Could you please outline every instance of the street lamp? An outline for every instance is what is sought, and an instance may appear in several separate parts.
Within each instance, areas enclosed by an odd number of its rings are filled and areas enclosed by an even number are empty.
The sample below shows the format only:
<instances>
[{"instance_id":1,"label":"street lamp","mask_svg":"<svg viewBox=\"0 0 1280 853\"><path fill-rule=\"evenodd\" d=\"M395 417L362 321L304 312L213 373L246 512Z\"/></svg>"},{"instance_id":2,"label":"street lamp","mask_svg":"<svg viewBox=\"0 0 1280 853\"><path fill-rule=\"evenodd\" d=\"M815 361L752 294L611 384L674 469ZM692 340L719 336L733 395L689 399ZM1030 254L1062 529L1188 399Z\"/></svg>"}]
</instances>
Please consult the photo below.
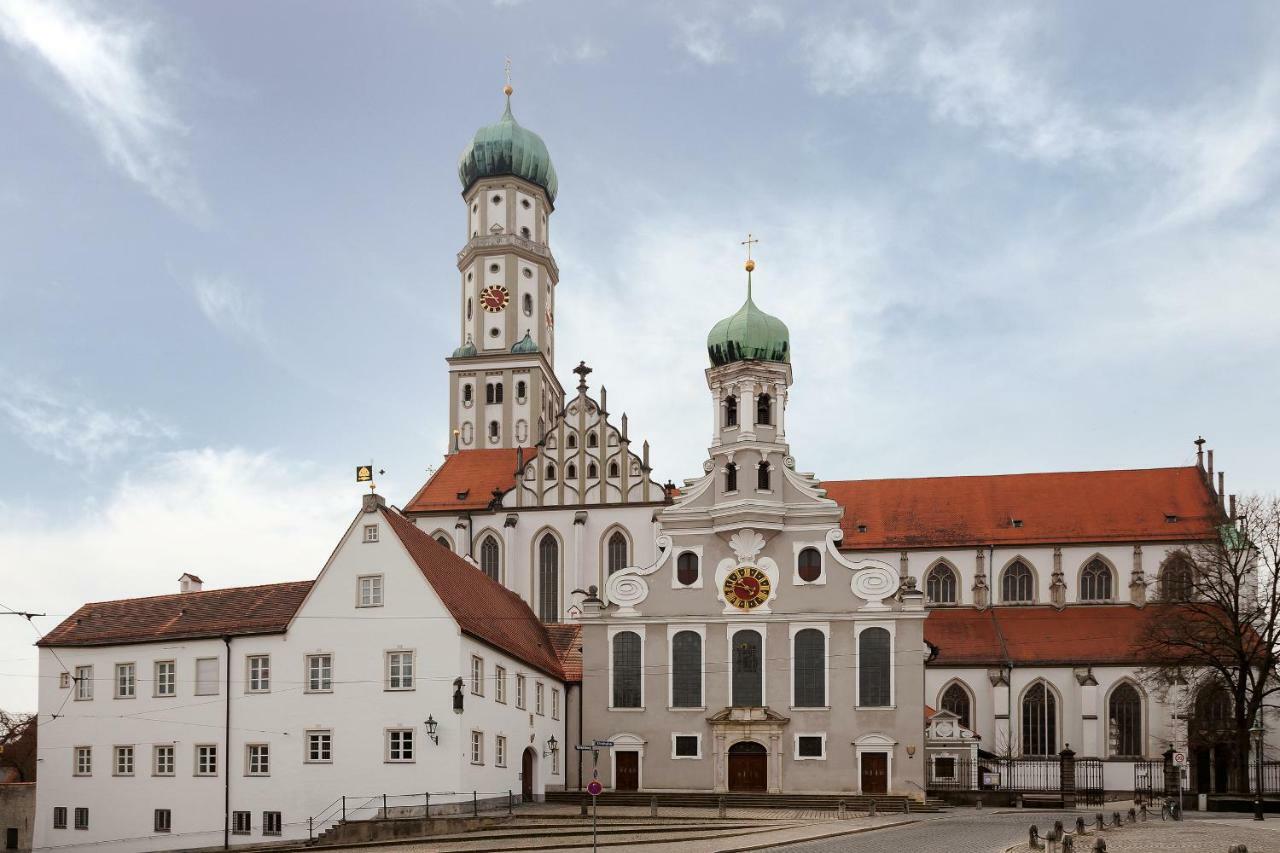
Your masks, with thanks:
<instances>
[{"instance_id":1,"label":"street lamp","mask_svg":"<svg viewBox=\"0 0 1280 853\"><path fill-rule=\"evenodd\" d=\"M428 737L437 745L439 744L439 738L437 731L438 724L430 714L425 723L424 723Z\"/></svg>"},{"instance_id":2,"label":"street lamp","mask_svg":"<svg viewBox=\"0 0 1280 853\"><path fill-rule=\"evenodd\" d=\"M1264 729L1262 725L1259 711L1259 718L1249 731L1253 738L1255 765L1255 779L1254 820L1260 821L1264 820L1263 785L1263 741Z\"/></svg>"},{"instance_id":3,"label":"street lamp","mask_svg":"<svg viewBox=\"0 0 1280 853\"><path fill-rule=\"evenodd\" d=\"M557 753L559 744L553 734L546 743L546 749L544 750L543 757L547 757L551 754Z\"/></svg>"}]
</instances>

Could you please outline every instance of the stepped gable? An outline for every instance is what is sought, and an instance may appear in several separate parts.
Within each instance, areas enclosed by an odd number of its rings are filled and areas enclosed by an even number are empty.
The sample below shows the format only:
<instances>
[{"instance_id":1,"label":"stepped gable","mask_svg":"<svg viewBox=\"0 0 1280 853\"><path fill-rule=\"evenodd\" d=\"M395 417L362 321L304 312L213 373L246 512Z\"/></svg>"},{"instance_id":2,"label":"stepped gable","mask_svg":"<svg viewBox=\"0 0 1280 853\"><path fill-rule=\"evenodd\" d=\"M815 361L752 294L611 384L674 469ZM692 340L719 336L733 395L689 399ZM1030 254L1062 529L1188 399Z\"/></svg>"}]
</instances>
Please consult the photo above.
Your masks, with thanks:
<instances>
[{"instance_id":1,"label":"stepped gable","mask_svg":"<svg viewBox=\"0 0 1280 853\"><path fill-rule=\"evenodd\" d=\"M832 481L821 483L827 494L844 508L842 550L857 550L1021 544L1057 544L1120 541L1188 541L1212 538L1225 517L1200 468L1190 466L1175 468L872 480Z\"/></svg>"},{"instance_id":2,"label":"stepped gable","mask_svg":"<svg viewBox=\"0 0 1280 853\"><path fill-rule=\"evenodd\" d=\"M547 629L520 596L491 579L478 568L442 546L398 512L383 506L379 511L464 633L558 679L564 678L561 664Z\"/></svg>"},{"instance_id":3,"label":"stepped gable","mask_svg":"<svg viewBox=\"0 0 1280 853\"><path fill-rule=\"evenodd\" d=\"M494 449L462 450L447 456L443 464L408 503L404 512L462 511L487 508L492 500L494 490L509 491L516 483L518 449ZM537 457L537 448L524 448L524 461L527 463Z\"/></svg>"},{"instance_id":4,"label":"stepped gable","mask_svg":"<svg viewBox=\"0 0 1280 853\"><path fill-rule=\"evenodd\" d=\"M87 646L276 633L283 633L312 585L312 581L293 582L183 593L85 604L37 643L42 646Z\"/></svg>"},{"instance_id":5,"label":"stepped gable","mask_svg":"<svg viewBox=\"0 0 1280 853\"><path fill-rule=\"evenodd\" d=\"M569 623L552 623L545 626L550 636L565 677L566 681L581 683L582 679L582 654L581 625Z\"/></svg>"}]
</instances>

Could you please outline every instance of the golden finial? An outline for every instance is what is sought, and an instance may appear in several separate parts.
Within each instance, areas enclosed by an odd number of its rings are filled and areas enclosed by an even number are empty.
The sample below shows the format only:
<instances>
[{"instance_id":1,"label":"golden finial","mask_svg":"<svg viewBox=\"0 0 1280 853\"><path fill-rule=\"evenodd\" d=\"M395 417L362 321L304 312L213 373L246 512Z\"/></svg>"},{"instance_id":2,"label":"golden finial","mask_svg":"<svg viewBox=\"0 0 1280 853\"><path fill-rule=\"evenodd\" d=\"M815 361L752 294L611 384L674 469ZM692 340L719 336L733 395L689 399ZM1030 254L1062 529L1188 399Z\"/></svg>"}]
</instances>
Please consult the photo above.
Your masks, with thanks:
<instances>
[{"instance_id":1,"label":"golden finial","mask_svg":"<svg viewBox=\"0 0 1280 853\"><path fill-rule=\"evenodd\" d=\"M505 61L505 74L506 84L503 89L504 94L509 97L513 94L513 88L511 84L511 61L508 56Z\"/></svg>"},{"instance_id":2,"label":"golden finial","mask_svg":"<svg viewBox=\"0 0 1280 853\"><path fill-rule=\"evenodd\" d=\"M747 272L752 272L755 268L755 262L751 257L752 249L752 245L760 241L754 238L750 232L747 239L740 244L747 246L747 259L744 266Z\"/></svg>"}]
</instances>

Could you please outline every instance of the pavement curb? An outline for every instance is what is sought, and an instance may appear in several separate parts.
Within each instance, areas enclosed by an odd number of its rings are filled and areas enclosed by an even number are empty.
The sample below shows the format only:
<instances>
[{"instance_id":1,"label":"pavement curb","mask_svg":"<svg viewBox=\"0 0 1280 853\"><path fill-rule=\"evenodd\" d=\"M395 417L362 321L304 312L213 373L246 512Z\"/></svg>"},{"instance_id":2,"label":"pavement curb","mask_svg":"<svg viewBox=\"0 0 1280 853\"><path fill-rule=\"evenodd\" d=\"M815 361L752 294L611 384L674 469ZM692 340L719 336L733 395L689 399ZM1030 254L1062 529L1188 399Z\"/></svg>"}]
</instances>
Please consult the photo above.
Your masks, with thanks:
<instances>
[{"instance_id":1,"label":"pavement curb","mask_svg":"<svg viewBox=\"0 0 1280 853\"><path fill-rule=\"evenodd\" d=\"M923 819L914 819L868 827L857 827L803 838L784 841L776 841L746 846L726 847L718 848L714 853L746 853L783 846L803 844L856 834L860 834L921 823Z\"/></svg>"}]
</instances>

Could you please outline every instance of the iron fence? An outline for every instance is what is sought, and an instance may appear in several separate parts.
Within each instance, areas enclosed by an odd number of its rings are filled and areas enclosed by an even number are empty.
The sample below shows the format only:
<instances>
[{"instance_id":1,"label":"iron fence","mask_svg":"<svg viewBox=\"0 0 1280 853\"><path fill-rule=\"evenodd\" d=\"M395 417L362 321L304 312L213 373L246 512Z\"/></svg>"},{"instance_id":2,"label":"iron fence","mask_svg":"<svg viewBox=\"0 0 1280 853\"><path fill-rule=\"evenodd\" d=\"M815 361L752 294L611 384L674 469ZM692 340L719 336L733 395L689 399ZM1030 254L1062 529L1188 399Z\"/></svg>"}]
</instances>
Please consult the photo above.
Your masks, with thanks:
<instances>
[{"instance_id":1,"label":"iron fence","mask_svg":"<svg viewBox=\"0 0 1280 853\"><path fill-rule=\"evenodd\" d=\"M995 791L1017 793L1059 792L1061 785L1061 765L1059 759L1017 758L981 759L934 757L927 766L926 787L931 791ZM1101 772L1099 767L1098 780L1101 784Z\"/></svg>"},{"instance_id":2,"label":"iron fence","mask_svg":"<svg viewBox=\"0 0 1280 853\"><path fill-rule=\"evenodd\" d=\"M1263 761L1261 769L1262 773L1262 790L1263 794L1280 793L1280 762ZM1249 789L1251 793L1257 793L1258 766L1256 762L1251 762L1249 769Z\"/></svg>"},{"instance_id":3,"label":"iron fence","mask_svg":"<svg viewBox=\"0 0 1280 853\"><path fill-rule=\"evenodd\" d=\"M1105 802L1104 764L1100 759L1080 759L1075 761L1074 766L1077 803L1092 806L1102 806Z\"/></svg>"}]
</instances>

